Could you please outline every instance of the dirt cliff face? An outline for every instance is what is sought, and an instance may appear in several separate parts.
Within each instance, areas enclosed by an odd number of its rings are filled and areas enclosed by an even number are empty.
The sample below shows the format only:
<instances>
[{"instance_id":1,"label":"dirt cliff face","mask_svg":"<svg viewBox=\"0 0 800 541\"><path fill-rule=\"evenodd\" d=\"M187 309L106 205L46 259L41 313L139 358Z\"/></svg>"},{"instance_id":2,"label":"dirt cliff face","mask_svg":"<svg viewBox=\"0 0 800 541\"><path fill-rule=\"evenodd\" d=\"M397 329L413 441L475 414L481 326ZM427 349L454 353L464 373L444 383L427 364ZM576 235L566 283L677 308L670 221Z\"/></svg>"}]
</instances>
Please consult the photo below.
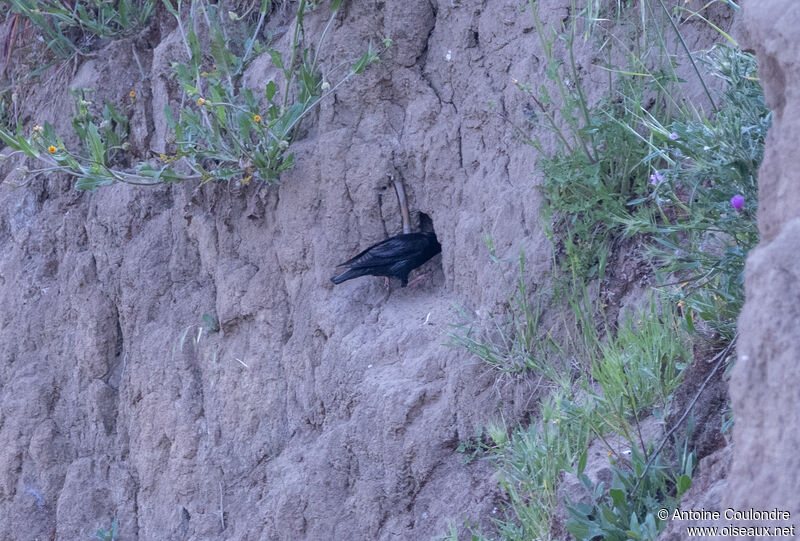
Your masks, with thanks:
<instances>
[{"instance_id":1,"label":"dirt cliff face","mask_svg":"<svg viewBox=\"0 0 800 541\"><path fill-rule=\"evenodd\" d=\"M499 253L515 253L521 241L529 254L545 253L543 236L537 233L539 197L530 178L535 158L499 113L522 116L522 104L509 79L543 77L528 34L532 24L513 1L495 8L419 1L351 5L337 21L324 61L332 63L360 55L368 40L390 35L394 43L385 59L323 103L305 138L294 145L297 165L284 176L280 188L182 185L143 190L119 185L92 193L74 193L71 178L43 177L20 189L0 190L0 306L0 384L0 499L3 509L0 538L79 539L118 518L122 539L418 539L445 531L449 518L490 516L498 496L487 464L465 465L455 447L495 413L498 400L517 414L530 406L513 385L499 393L492 375L463 352L445 347L456 304L492 308L507 293L490 267L482 235L493 234ZM70 133L71 87L97 87L93 100L118 102L133 89L138 92L131 119L134 147L162 151L165 134L163 105L178 98L170 64L183 54L173 29L161 22L148 37L114 43L80 66L73 77L64 69L24 97L26 122L52 121L61 133ZM384 291L381 279L358 279L334 288L329 279L339 262L400 229L400 216L388 174L404 180L412 209L430 215L444 249L428 266L429 279L422 287ZM250 85L260 89L274 74L265 54L246 75ZM205 314L216 315L220 329L194 343ZM327 14L309 18L309 35L318 35ZM543 11L553 19L565 14L560 5ZM143 81L133 50L149 76Z\"/></svg>"},{"instance_id":2,"label":"dirt cliff face","mask_svg":"<svg viewBox=\"0 0 800 541\"><path fill-rule=\"evenodd\" d=\"M497 3L414 0L407 2L352 3L337 20L324 60L332 65L360 54L367 40L390 36L394 42L385 59L326 100L295 146L296 166L285 174L279 187L186 184L150 189L114 185L90 194L73 192L71 179L41 176L22 189L0 189L0 472L1 539L79 539L118 518L123 539L423 539L444 531L450 519L494 516L499 497L487 463L464 464L455 447L497 413L499 400L509 420L519 418L533 407L527 381L495 385L495 376L462 351L445 347L449 325L457 320L454 304L485 313L498 308L508 292L489 262L483 236L489 233L501 258L526 250L532 279L545 280L550 248L539 228L534 149L522 143L510 121L525 126L527 101L511 81L546 81L532 22L515 1ZM178 96L169 63L182 55L174 31L163 20L145 37L115 43L71 72L62 69L23 97L25 123L51 121L62 134L70 131L68 87L98 87L94 101L118 101L134 88L138 97L131 109L133 147L163 151L166 134L162 108ZM403 178L412 208L430 215L443 250L427 267L429 278L421 287L384 291L381 279L363 278L334 287L329 280L337 263L400 229L400 217L388 177ZM542 19L555 24L568 16L568 0L539 1ZM257 89L275 75L266 56L254 62L247 80ZM594 59L591 43L577 60L602 94L604 74L588 69ZM217 317L219 332L199 334L205 313ZM326 15L309 16L309 35L319 35ZM709 43L707 27L695 43Z\"/></svg>"},{"instance_id":3,"label":"dirt cliff face","mask_svg":"<svg viewBox=\"0 0 800 541\"><path fill-rule=\"evenodd\" d=\"M731 377L730 392L735 419L733 461L727 497L728 504L737 509L778 509L791 511L793 522L800 514L800 498L796 495L800 482L797 427L800 422L800 319L797 300L800 296L800 285L797 255L800 250L800 216L797 191L795 150L800 142L797 123L800 114L798 48L800 41L800 11L794 2L783 0L765 4L749 1L744 4L743 25L747 31L744 44L756 52L759 62L759 74L768 104L774 112L773 123L766 142L764 159L759 174L759 205L758 218L761 242L749 255L745 274L746 302L739 320L740 334L738 360Z\"/></svg>"}]
</instances>

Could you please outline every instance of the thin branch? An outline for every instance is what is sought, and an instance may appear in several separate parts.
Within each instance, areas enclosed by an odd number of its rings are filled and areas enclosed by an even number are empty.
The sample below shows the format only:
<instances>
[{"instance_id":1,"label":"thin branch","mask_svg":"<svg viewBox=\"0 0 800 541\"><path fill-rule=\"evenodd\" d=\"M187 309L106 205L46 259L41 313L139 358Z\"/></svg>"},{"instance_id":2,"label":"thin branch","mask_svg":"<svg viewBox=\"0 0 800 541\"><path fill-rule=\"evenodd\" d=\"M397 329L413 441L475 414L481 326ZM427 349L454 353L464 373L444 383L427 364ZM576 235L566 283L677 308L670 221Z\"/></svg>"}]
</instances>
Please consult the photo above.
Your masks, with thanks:
<instances>
[{"instance_id":1,"label":"thin branch","mask_svg":"<svg viewBox=\"0 0 800 541\"><path fill-rule=\"evenodd\" d=\"M392 179L398 200L402 219L402 229L404 234L411 233L410 219L407 196L402 183L402 180L396 180Z\"/></svg>"},{"instance_id":2,"label":"thin branch","mask_svg":"<svg viewBox=\"0 0 800 541\"><path fill-rule=\"evenodd\" d=\"M262 6L258 13L260 13L258 22L255 30L246 50L241 62L243 69L247 62L255 42L260 31L264 21L267 14L266 7L267 9L267 4L263 3L267 0L262 0Z\"/></svg>"},{"instance_id":3,"label":"thin branch","mask_svg":"<svg viewBox=\"0 0 800 541\"><path fill-rule=\"evenodd\" d=\"M692 410L695 404L705 389L707 385L727 358L729 352L735 346L738 336L738 332L728 345L713 358L709 362L717 361L711 372L704 381L682 415L675 424L665 435L656 449L647 462L644 469L638 478L637 482L632 491L635 493L656 457L659 455L667 441L680 426Z\"/></svg>"},{"instance_id":4,"label":"thin branch","mask_svg":"<svg viewBox=\"0 0 800 541\"><path fill-rule=\"evenodd\" d=\"M663 0L658 0L678 38L682 46L686 52L692 66L699 79L702 86L715 112L719 110L718 109L708 88L697 66L693 57L676 24L664 3Z\"/></svg>"}]
</instances>

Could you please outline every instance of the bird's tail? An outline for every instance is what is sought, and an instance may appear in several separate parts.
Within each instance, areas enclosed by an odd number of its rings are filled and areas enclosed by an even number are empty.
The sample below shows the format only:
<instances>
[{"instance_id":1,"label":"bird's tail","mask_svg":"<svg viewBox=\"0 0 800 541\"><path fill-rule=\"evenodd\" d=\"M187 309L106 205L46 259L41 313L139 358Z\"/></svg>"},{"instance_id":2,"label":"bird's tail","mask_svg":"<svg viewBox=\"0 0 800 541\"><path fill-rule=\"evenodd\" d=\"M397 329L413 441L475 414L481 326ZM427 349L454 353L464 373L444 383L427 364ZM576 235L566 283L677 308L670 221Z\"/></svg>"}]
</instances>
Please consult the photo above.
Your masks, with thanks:
<instances>
[{"instance_id":1,"label":"bird's tail","mask_svg":"<svg viewBox=\"0 0 800 541\"><path fill-rule=\"evenodd\" d=\"M355 269L350 269L342 273L331 278L331 281L335 284L339 284L347 280L361 276L364 273L362 273Z\"/></svg>"}]
</instances>

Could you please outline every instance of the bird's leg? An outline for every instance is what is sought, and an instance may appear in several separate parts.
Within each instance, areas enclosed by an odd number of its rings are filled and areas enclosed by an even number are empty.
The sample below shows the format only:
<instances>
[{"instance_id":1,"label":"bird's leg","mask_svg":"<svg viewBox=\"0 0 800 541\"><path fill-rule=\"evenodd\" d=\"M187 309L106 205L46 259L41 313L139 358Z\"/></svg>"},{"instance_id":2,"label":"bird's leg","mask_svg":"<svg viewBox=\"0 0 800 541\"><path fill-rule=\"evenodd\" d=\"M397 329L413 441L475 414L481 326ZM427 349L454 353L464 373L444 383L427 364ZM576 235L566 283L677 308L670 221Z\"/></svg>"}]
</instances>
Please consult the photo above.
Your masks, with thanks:
<instances>
[{"instance_id":1,"label":"bird's leg","mask_svg":"<svg viewBox=\"0 0 800 541\"><path fill-rule=\"evenodd\" d=\"M408 281L407 287L410 287L418 283L423 281L427 276L425 273L423 273L413 279L409 282Z\"/></svg>"},{"instance_id":2,"label":"bird's leg","mask_svg":"<svg viewBox=\"0 0 800 541\"><path fill-rule=\"evenodd\" d=\"M390 285L390 280L388 276L385 276L384 287L387 291L389 289Z\"/></svg>"}]
</instances>

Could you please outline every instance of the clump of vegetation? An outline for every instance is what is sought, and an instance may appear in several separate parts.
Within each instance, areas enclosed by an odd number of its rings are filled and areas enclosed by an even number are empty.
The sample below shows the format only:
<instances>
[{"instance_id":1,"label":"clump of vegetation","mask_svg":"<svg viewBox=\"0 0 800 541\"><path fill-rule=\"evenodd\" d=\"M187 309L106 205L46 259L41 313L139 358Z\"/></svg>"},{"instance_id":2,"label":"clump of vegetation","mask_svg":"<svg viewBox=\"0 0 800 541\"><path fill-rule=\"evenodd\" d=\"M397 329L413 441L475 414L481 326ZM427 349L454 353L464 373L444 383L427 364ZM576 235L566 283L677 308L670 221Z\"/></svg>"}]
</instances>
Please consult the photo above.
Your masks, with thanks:
<instances>
[{"instance_id":1,"label":"clump of vegetation","mask_svg":"<svg viewBox=\"0 0 800 541\"><path fill-rule=\"evenodd\" d=\"M76 188L92 190L100 186L120 182L137 185L150 185L188 180L204 183L212 180L235 181L245 185L254 180L275 184L281 172L293 166L294 158L288 147L297 135L299 122L326 96L379 58L372 46L344 72L332 70L324 74L319 69L319 57L327 31L341 6L341 0L333 0L328 25L316 45L308 44L304 31L304 17L311 8L305 0L300 1L297 9L290 57L285 59L279 51L266 48L258 39L271 6L269 0L261 0L259 13L243 42L232 38L231 24L244 25L246 21L222 11L218 5L204 0L192 0L187 9L182 9L182 0L164 1L167 11L175 17L188 59L185 63L174 62L175 76L184 93L176 118L168 106L164 113L173 132L174 153L160 156L160 163L133 160L129 155L120 160L120 154L127 150L127 119L107 102L102 109L103 120L91 112L91 102L77 95L77 114L73 123L81 143L78 148L68 148L47 122L25 134L20 126L15 133L0 127L0 137L13 149L46 164L44 169L23 171L29 174L58 171L77 177ZM267 82L260 95L243 86L244 71L257 53L268 52L275 66L284 73L282 88L273 81ZM195 31L196 27L206 28L202 36ZM136 100L135 90L130 91L130 100ZM202 23L187 24L185 19ZM334 85L329 81L338 76Z\"/></svg>"},{"instance_id":2,"label":"clump of vegetation","mask_svg":"<svg viewBox=\"0 0 800 541\"><path fill-rule=\"evenodd\" d=\"M112 522L111 527L107 530L99 527L93 536L93 539L100 541L116 541L118 537L118 521L115 517Z\"/></svg>"},{"instance_id":3,"label":"clump of vegetation","mask_svg":"<svg viewBox=\"0 0 800 541\"><path fill-rule=\"evenodd\" d=\"M510 430L502 423L486 429L490 443L484 443L480 432L475 441L463 446L460 451L470 453L470 460L480 457L493 461L502 475L500 483L510 502L506 516L496 521L499 540L549 539L552 523L558 504L557 491L562 471L575 472L596 500L592 511L586 511L586 504L575 504L572 509L586 513L583 521L589 521L606 502L607 490L624 491L626 498L673 497L676 479L681 479L685 490L690 482L693 460L688 450L682 455L685 468L678 474L665 465L657 464L644 471L654 444L644 439L639 426L649 414L664 419L673 394L680 383L682 371L689 361L688 336L673 305L664 298L653 297L645 309L625 317L620 327L605 340L601 339L594 325L575 326L573 339L541 356L537 365L548 369L540 370L528 365L545 380L545 392L537 418L528 426L520 426ZM610 434L628 441L633 456L620 456L616 447L606 443L609 455L616 465L612 467L616 481L611 487L593 485L583 472L588 446L596 437L605 443ZM524 346L524 334L516 333L505 343L494 343L466 335L475 331L465 326L454 326L453 345L465 347L493 367L502 359L515 359ZM631 516L630 508L624 518L629 526L638 520L647 525L656 518L645 514ZM573 306L579 311L586 299L571 299ZM489 539L482 532L472 531L475 539ZM641 505L650 515L657 507ZM641 482L636 483L639 474L644 474ZM574 526L578 533L585 526Z\"/></svg>"},{"instance_id":4,"label":"clump of vegetation","mask_svg":"<svg viewBox=\"0 0 800 541\"><path fill-rule=\"evenodd\" d=\"M509 433L504 424L493 430L495 447L490 449L489 456L496 464L501 474L500 485L507 493L511 508L519 520L501 520L497 523L501 539L523 540L548 538L551 525L558 506L557 490L562 470L570 470L590 441L591 431L585 418L575 416L564 408L567 404L561 391L555 391L541 403L541 419L525 427L518 427Z\"/></svg>"},{"instance_id":5,"label":"clump of vegetation","mask_svg":"<svg viewBox=\"0 0 800 541\"><path fill-rule=\"evenodd\" d=\"M538 160L547 204L544 209L554 247L554 293L525 291L522 270L505 314L494 314L492 330L465 324L454 328L452 344L463 347L503 374L533 372L548 384L538 417L527 426L508 430L489 427L490 442L464 448L476 456L495 461L509 502L504 518L496 520L496 538L507 540L550 539L561 470L576 475L590 496L589 501L569 502L567 530L578 539L656 539L665 524L653 511L676 506L690 485L696 457L688 445L692 403L659 442L644 436L641 423L648 417L665 420L684 369L691 361L692 342L709 339L726 346L717 356L714 372L726 361L736 339L736 319L743 303L744 258L759 239L755 221L757 175L771 118L758 83L754 58L733 46L718 46L694 58L685 46L676 20L685 8L669 13L661 3L642 4L639 23L650 38L633 46L625 68L613 67L606 37L608 82L606 98L588 104L572 52L576 38L596 36L596 21L609 18L597 12L594 2L559 30L548 30L538 17L535 2L528 3L547 61L548 85L537 89L524 82L515 82L539 109L532 125L543 123L559 142L557 151ZM591 281L602 281L609 256L625 237L633 238L643 249L657 284L646 305L614 322L605 319L599 301L589 295ZM680 44L705 92L711 113L704 113L683 97L683 82L676 74L676 57L665 50L668 33ZM587 451L593 440L607 447L613 478L609 486L586 476ZM572 310L557 331L542 328L542 306L559 300ZM721 77L727 85L722 95L712 95L704 78ZM473 539L488 539L485 533L467 525ZM557 44L566 45L565 61L556 58ZM698 330L697 318L703 320L712 332ZM542 152L546 146L536 138L529 142ZM610 441L625 442L625 455ZM674 452L661 453L669 442ZM447 539L458 539L455 527Z\"/></svg>"},{"instance_id":6,"label":"clump of vegetation","mask_svg":"<svg viewBox=\"0 0 800 541\"><path fill-rule=\"evenodd\" d=\"M625 464L613 467L613 479L607 488L603 482L595 484L583 473L586 463L584 456L577 464L577 474L591 496L591 503L576 502L568 506L570 517L566 527L577 539L584 540L599 539L625 541L629 539L658 539L663 522L656 514L659 508L674 508L678 503L682 494L691 486L691 477L694 464L693 455L677 455L682 457L680 469L668 464L649 465L646 456L634 446Z\"/></svg>"},{"instance_id":7,"label":"clump of vegetation","mask_svg":"<svg viewBox=\"0 0 800 541\"><path fill-rule=\"evenodd\" d=\"M78 54L83 54L88 50L93 38L117 38L132 34L146 26L155 8L155 0L116 0L112 2L105 0L8 0L11 12L26 18L37 28L48 49L59 59L66 59Z\"/></svg>"},{"instance_id":8,"label":"clump of vegetation","mask_svg":"<svg viewBox=\"0 0 800 541\"><path fill-rule=\"evenodd\" d=\"M758 81L754 56L730 47L717 47L706 56L709 73L726 80L727 87L714 117L677 119L668 125L661 124L654 115L641 111L639 125L647 130L648 162L654 171L650 177L651 191L647 196L627 203L631 211L618 216L619 223L624 226L626 235L646 235L650 239L649 252L662 282L679 280L681 287L672 291L673 299L684 303L687 324L693 328L694 313L704 320L724 339L730 341L734 335L736 320L744 302L743 273L746 254L759 241L755 218L757 202L757 172L763 158L764 141L772 119Z\"/></svg>"},{"instance_id":9,"label":"clump of vegetation","mask_svg":"<svg viewBox=\"0 0 800 541\"><path fill-rule=\"evenodd\" d=\"M494 326L490 330L476 329L474 325L454 325L454 331L451 335L451 346L464 348L480 358L488 365L503 374L514 374L532 370L546 373L551 381L559 381L560 372L548 361L549 354L556 345L541 326L542 302L543 296L537 296L537 305L532 305L524 278L525 264L525 256L522 252L519 257L519 272L515 285L506 284L512 295L507 299L508 311L503 314L489 314ZM504 263L495 256L492 239L487 237L486 241L489 246L490 257L496 266Z\"/></svg>"},{"instance_id":10,"label":"clump of vegetation","mask_svg":"<svg viewBox=\"0 0 800 541\"><path fill-rule=\"evenodd\" d=\"M682 285L669 293L686 305L687 324L692 327L694 314L705 320L723 339L730 340L735 332L735 322L743 302L742 274L745 255L758 241L755 213L757 194L756 175L763 156L764 138L772 120L757 78L755 58L734 47L719 45L697 60L706 67L704 76L697 72L715 113L708 117L682 96L682 83L673 60L649 66L646 58L654 57L654 51L641 45L625 71L609 65L605 69L620 75L609 80L607 97L591 107L587 104L571 52L576 35L577 19L559 33L543 29L534 3L530 5L548 62L548 77L558 89L558 100L553 99L543 85L540 99L523 82L517 84L541 106L549 128L561 143L557 151L538 160L545 179L542 189L548 202L544 212L552 222L554 242L564 250L559 266L569 278L584 281L603 277L610 249L619 239L635 235L644 240L657 277L665 284ZM671 30L674 20L654 17L643 26L664 45L664 25ZM728 85L721 99L714 100L703 79L709 76L721 78ZM553 43L564 42L570 52L570 62L560 63L553 54ZM558 103L560 120L550 111ZM530 144L543 149L536 138ZM668 58L662 50L657 58Z\"/></svg>"}]
</instances>

